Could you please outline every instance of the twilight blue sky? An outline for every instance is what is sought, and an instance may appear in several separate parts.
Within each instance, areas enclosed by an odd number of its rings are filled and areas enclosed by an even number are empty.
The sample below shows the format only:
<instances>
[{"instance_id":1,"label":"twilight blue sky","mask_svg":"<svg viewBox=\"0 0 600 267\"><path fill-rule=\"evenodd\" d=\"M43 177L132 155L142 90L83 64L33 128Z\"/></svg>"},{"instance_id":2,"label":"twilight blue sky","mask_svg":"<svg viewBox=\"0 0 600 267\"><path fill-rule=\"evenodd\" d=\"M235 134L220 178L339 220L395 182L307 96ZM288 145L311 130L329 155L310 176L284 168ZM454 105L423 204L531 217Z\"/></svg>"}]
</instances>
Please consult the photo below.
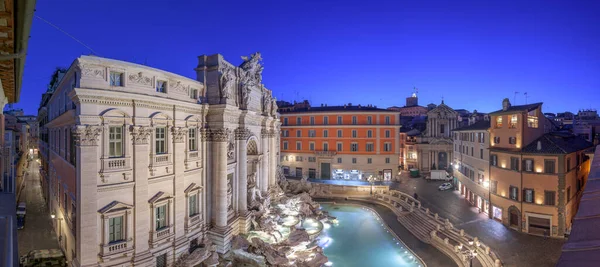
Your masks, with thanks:
<instances>
[{"instance_id":1,"label":"twilight blue sky","mask_svg":"<svg viewBox=\"0 0 600 267\"><path fill-rule=\"evenodd\" d=\"M516 104L525 104L524 91L529 93L528 103L542 101L546 112L576 111L581 108L598 108L600 87L600 0L455 0L337 1L315 0L310 1L278 0L267 1L139 0L37 0L36 15L56 25L92 48L99 56L140 63L193 78L198 55L220 53L233 64L241 63L240 56L260 51L265 62L264 82L279 100L309 100L314 104L373 104L383 107L395 105L402 106L415 85L419 90L420 104L440 103L442 96L450 107L487 112L499 109L503 98L509 97L512 103L517 90ZM83 46L38 18L34 18L24 76L20 103L14 106L24 108L27 114L35 114L42 94L56 66L68 67L77 56L91 53Z\"/></svg>"}]
</instances>

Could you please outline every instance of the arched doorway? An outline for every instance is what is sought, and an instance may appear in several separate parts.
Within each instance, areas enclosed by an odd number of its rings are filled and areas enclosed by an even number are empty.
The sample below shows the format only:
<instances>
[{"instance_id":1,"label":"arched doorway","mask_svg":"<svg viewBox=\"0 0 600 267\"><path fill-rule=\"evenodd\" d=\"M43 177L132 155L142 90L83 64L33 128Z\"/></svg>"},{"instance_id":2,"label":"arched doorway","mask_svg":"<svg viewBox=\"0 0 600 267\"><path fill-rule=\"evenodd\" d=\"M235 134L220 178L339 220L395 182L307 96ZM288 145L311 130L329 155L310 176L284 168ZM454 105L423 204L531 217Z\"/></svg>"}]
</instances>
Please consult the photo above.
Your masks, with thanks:
<instances>
[{"instance_id":1,"label":"arched doorway","mask_svg":"<svg viewBox=\"0 0 600 267\"><path fill-rule=\"evenodd\" d=\"M520 229L521 215L521 214L518 208L514 206L512 206L508 208L509 218L509 226L512 227L516 227Z\"/></svg>"},{"instance_id":2,"label":"arched doorway","mask_svg":"<svg viewBox=\"0 0 600 267\"><path fill-rule=\"evenodd\" d=\"M439 152L438 155L438 162L437 169L440 170L446 170L448 166L448 157L447 152Z\"/></svg>"}]
</instances>

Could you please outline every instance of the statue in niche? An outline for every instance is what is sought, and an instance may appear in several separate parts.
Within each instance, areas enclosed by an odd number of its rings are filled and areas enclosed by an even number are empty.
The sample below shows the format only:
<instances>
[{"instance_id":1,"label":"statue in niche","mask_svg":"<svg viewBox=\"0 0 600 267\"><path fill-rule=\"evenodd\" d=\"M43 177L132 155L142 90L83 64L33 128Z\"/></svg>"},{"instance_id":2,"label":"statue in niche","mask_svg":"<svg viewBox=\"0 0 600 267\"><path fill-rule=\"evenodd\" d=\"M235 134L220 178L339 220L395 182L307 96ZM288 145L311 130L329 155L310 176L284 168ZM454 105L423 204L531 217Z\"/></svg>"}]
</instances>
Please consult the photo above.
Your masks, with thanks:
<instances>
[{"instance_id":1,"label":"statue in niche","mask_svg":"<svg viewBox=\"0 0 600 267\"><path fill-rule=\"evenodd\" d=\"M267 90L263 88L263 94L262 105L263 113L265 114L269 114L271 111L271 96L268 90Z\"/></svg>"},{"instance_id":2,"label":"statue in niche","mask_svg":"<svg viewBox=\"0 0 600 267\"><path fill-rule=\"evenodd\" d=\"M220 95L221 99L226 99L230 97L232 87L234 83L235 75L233 69L227 67L222 70L221 79Z\"/></svg>"},{"instance_id":3,"label":"statue in niche","mask_svg":"<svg viewBox=\"0 0 600 267\"><path fill-rule=\"evenodd\" d=\"M235 149L233 142L231 141L229 141L228 144L227 159L230 160L234 159L234 147Z\"/></svg>"},{"instance_id":4,"label":"statue in niche","mask_svg":"<svg viewBox=\"0 0 600 267\"><path fill-rule=\"evenodd\" d=\"M275 98L274 97L271 101L271 110L270 115L272 116L276 116L278 108L278 106L276 102L277 102L277 99Z\"/></svg>"},{"instance_id":5,"label":"statue in niche","mask_svg":"<svg viewBox=\"0 0 600 267\"><path fill-rule=\"evenodd\" d=\"M232 179L232 175L228 175L227 178L227 205L228 209L232 209L233 198Z\"/></svg>"},{"instance_id":6,"label":"statue in niche","mask_svg":"<svg viewBox=\"0 0 600 267\"><path fill-rule=\"evenodd\" d=\"M245 56L240 57L245 61L239 67L246 71L250 76L251 74L251 79L258 85L262 83L262 72L264 68L262 65L262 58L260 52L256 52L249 57Z\"/></svg>"},{"instance_id":7,"label":"statue in niche","mask_svg":"<svg viewBox=\"0 0 600 267\"><path fill-rule=\"evenodd\" d=\"M244 78L241 83L240 86L240 98L241 100L239 104L240 108L245 109L247 109L249 104L251 89L250 85L248 82L247 78Z\"/></svg>"}]
</instances>

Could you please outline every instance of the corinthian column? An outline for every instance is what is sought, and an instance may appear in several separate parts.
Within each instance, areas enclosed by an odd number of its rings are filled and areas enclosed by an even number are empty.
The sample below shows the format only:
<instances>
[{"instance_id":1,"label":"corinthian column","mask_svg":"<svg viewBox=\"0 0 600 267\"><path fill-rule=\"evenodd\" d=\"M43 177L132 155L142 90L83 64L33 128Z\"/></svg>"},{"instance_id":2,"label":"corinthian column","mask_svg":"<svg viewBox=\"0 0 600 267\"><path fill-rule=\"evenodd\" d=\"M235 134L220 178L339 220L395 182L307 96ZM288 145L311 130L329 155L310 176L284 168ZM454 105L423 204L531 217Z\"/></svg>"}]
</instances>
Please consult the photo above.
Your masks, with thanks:
<instances>
[{"instance_id":1,"label":"corinthian column","mask_svg":"<svg viewBox=\"0 0 600 267\"><path fill-rule=\"evenodd\" d=\"M279 131L275 130L270 130L269 138L269 169L270 167L269 174L269 186L273 186L276 185L277 181L276 174L277 176L277 169L278 165L277 162L276 143L278 139Z\"/></svg>"},{"instance_id":2,"label":"corinthian column","mask_svg":"<svg viewBox=\"0 0 600 267\"><path fill-rule=\"evenodd\" d=\"M237 141L238 152L237 155L237 160L238 172L237 172L239 184L238 185L238 210L239 214L243 216L247 213L247 153L247 144L246 142L250 135L250 131L246 128L237 128L235 134L235 138Z\"/></svg>"},{"instance_id":3,"label":"corinthian column","mask_svg":"<svg viewBox=\"0 0 600 267\"><path fill-rule=\"evenodd\" d=\"M228 204L227 193L228 188L227 181L227 144L229 137L230 131L224 127L219 129L213 129L210 131L210 135L212 146L212 171L213 189L212 214L215 227L219 230L224 230L227 225Z\"/></svg>"},{"instance_id":4,"label":"corinthian column","mask_svg":"<svg viewBox=\"0 0 600 267\"><path fill-rule=\"evenodd\" d=\"M269 183L268 185L269 179L269 158L268 154L269 140L269 131L266 129L261 129L261 147L262 155L260 172L260 176L259 181L260 179L259 187L262 193L267 193L268 191Z\"/></svg>"},{"instance_id":5,"label":"corinthian column","mask_svg":"<svg viewBox=\"0 0 600 267\"><path fill-rule=\"evenodd\" d=\"M100 228L98 224L97 205L97 179L99 168L100 150L98 146L98 138L102 132L102 127L98 126L82 125L76 125L71 128L74 134L76 145L76 178L77 183L76 187L77 217L76 224L77 234L75 250L81 266L89 266L97 264L98 258L98 246L101 242L97 239Z\"/></svg>"},{"instance_id":6,"label":"corinthian column","mask_svg":"<svg viewBox=\"0 0 600 267\"><path fill-rule=\"evenodd\" d=\"M130 129L133 146L132 160L133 166L133 177L135 177L135 187L134 204L135 208L134 219L137 221L145 221L151 217L148 201L150 199L148 191L148 167L150 162L149 155L150 155L149 146L150 137L153 131L151 127L147 126L131 126ZM134 265L139 265L148 264L147 261L152 260L152 255L149 250L149 245L147 241L149 239L150 223L138 223L134 228Z\"/></svg>"}]
</instances>

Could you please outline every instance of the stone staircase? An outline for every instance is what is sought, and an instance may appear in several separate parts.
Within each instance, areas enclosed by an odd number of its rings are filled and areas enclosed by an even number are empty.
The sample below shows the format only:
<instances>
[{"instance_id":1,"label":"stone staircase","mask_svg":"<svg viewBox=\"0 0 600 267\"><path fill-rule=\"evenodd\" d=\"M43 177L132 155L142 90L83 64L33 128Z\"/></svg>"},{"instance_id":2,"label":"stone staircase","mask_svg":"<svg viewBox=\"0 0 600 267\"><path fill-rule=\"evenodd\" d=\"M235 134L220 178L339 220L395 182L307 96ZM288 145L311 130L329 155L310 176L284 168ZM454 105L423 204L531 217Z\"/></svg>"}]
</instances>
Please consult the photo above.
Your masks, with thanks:
<instances>
[{"instance_id":1,"label":"stone staircase","mask_svg":"<svg viewBox=\"0 0 600 267\"><path fill-rule=\"evenodd\" d=\"M501 267L502 264L495 253L491 251L489 247L479 241L477 237L470 236L462 230L457 229L446 219L442 218L436 214L432 214L428 209L423 207L419 201L404 193L392 190L381 192L376 194L371 201L385 206L391 209L397 215L397 219L406 229L423 242L432 245L455 261L459 267L467 266L469 260L466 256L468 250L477 252L477 260L485 267Z\"/></svg>"}]
</instances>

